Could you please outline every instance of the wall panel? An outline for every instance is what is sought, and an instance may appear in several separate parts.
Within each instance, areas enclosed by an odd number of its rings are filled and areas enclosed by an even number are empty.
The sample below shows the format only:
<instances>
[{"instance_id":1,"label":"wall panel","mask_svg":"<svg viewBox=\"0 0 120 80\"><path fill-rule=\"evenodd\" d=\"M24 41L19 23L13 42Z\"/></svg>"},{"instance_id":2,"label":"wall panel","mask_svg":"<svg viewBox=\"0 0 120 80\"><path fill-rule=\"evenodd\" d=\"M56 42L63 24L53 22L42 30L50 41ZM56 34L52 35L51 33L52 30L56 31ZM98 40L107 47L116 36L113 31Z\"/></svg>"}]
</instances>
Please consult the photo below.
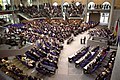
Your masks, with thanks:
<instances>
[{"instance_id":1,"label":"wall panel","mask_svg":"<svg viewBox=\"0 0 120 80\"><path fill-rule=\"evenodd\" d=\"M61 4L62 0L39 0L40 5L42 3L46 3L47 2L51 3L58 2L56 3ZM111 3L113 1L111 0L88 0L89 2L92 1L98 4L102 4L103 2L107 1ZM116 7L120 7L120 0L115 0L115 5ZM84 4L86 3L86 0L74 0L75 1L77 2L78 1ZM14 0L14 2L17 6L18 5L20 4L20 0ZM64 2L67 1L65 2L71 3L71 1L74 1L72 0L64 0ZM27 0L24 0L22 1L26 3L24 4L27 4ZM33 0L33 4L37 4L36 3L35 1L37 0Z\"/></svg>"},{"instance_id":2,"label":"wall panel","mask_svg":"<svg viewBox=\"0 0 120 80\"><path fill-rule=\"evenodd\" d=\"M111 0L88 0L89 2L92 1L96 3L97 4L102 4L102 3L107 1L111 3L113 1ZM120 7L120 0L115 0L115 6ZM52 2L57 2L58 4L62 4L61 3L62 0L53 0L50 2L54 3ZM74 1L78 2L76 1L79 1L84 4L86 3L86 0L75 0ZM65 2L71 3L71 1L73 1L73 0L63 0L65 1L63 2L67 1Z\"/></svg>"}]
</instances>

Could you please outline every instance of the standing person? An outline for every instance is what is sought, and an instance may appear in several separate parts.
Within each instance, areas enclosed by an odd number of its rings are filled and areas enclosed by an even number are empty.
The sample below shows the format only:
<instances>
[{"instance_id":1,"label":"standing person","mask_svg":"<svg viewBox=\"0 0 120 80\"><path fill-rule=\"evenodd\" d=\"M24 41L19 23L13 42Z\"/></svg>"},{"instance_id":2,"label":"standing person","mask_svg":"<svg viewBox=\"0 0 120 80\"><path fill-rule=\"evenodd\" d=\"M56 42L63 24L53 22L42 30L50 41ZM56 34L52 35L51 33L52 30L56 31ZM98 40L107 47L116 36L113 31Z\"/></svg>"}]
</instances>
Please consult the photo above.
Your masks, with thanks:
<instances>
[{"instance_id":1,"label":"standing person","mask_svg":"<svg viewBox=\"0 0 120 80\"><path fill-rule=\"evenodd\" d=\"M86 41L86 37L85 35L83 41L84 39L84 43L83 43L84 45Z\"/></svg>"},{"instance_id":2,"label":"standing person","mask_svg":"<svg viewBox=\"0 0 120 80\"><path fill-rule=\"evenodd\" d=\"M82 45L82 37L80 40L80 41Z\"/></svg>"},{"instance_id":3,"label":"standing person","mask_svg":"<svg viewBox=\"0 0 120 80\"><path fill-rule=\"evenodd\" d=\"M2 5L0 3L0 11L2 11Z\"/></svg>"},{"instance_id":4,"label":"standing person","mask_svg":"<svg viewBox=\"0 0 120 80\"><path fill-rule=\"evenodd\" d=\"M20 39L20 45L18 46L22 47L24 44L23 43L24 39L24 35L22 33L19 35Z\"/></svg>"}]
</instances>

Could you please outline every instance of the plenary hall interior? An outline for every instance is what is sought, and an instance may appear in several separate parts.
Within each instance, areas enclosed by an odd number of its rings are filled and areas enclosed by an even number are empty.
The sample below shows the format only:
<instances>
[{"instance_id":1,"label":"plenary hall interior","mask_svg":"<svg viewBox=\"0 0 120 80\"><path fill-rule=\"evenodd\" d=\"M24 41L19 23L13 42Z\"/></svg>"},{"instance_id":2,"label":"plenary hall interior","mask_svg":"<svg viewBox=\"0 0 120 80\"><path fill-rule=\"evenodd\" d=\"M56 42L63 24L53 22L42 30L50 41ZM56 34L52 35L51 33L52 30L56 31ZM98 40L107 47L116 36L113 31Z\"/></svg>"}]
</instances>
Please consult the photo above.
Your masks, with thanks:
<instances>
[{"instance_id":1,"label":"plenary hall interior","mask_svg":"<svg viewBox=\"0 0 120 80\"><path fill-rule=\"evenodd\" d=\"M0 0L0 80L120 80L120 0Z\"/></svg>"}]
</instances>

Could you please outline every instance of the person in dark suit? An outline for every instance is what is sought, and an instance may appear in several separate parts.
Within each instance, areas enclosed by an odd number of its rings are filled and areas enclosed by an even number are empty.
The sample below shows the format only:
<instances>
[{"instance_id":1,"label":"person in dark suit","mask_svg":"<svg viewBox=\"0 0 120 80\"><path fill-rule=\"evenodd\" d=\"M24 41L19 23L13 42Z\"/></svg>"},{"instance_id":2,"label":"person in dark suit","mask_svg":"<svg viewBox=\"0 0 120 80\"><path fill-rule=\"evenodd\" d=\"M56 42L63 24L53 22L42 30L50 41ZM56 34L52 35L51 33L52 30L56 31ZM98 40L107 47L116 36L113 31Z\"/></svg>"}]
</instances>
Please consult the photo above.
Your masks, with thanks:
<instances>
[{"instance_id":1,"label":"person in dark suit","mask_svg":"<svg viewBox=\"0 0 120 80\"><path fill-rule=\"evenodd\" d=\"M0 12L2 9L2 5L0 3Z\"/></svg>"},{"instance_id":2,"label":"person in dark suit","mask_svg":"<svg viewBox=\"0 0 120 80\"><path fill-rule=\"evenodd\" d=\"M86 41L86 36L84 36L83 43L84 45Z\"/></svg>"},{"instance_id":3,"label":"person in dark suit","mask_svg":"<svg viewBox=\"0 0 120 80\"><path fill-rule=\"evenodd\" d=\"M99 74L95 80L104 80L105 77L106 79L107 74L104 70L101 74Z\"/></svg>"},{"instance_id":4,"label":"person in dark suit","mask_svg":"<svg viewBox=\"0 0 120 80\"><path fill-rule=\"evenodd\" d=\"M20 47L24 46L26 44L26 40L24 36L25 35L21 33L19 36L20 38Z\"/></svg>"},{"instance_id":5,"label":"person in dark suit","mask_svg":"<svg viewBox=\"0 0 120 80\"><path fill-rule=\"evenodd\" d=\"M82 37L80 40L80 41L82 45Z\"/></svg>"}]
</instances>

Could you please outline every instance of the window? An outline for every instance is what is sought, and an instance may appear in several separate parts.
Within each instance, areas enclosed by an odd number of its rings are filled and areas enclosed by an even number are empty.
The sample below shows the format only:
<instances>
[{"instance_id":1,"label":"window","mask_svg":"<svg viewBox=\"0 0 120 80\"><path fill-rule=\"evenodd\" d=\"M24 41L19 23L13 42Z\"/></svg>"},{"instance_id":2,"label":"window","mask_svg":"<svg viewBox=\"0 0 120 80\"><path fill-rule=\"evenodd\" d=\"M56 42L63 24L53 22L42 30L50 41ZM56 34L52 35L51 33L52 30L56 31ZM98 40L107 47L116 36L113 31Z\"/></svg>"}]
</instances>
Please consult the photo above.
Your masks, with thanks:
<instances>
[{"instance_id":1,"label":"window","mask_svg":"<svg viewBox=\"0 0 120 80\"><path fill-rule=\"evenodd\" d=\"M3 14L5 15L0 15L0 19L1 18L8 22L11 22L12 18L11 19L12 14Z\"/></svg>"},{"instance_id":2,"label":"window","mask_svg":"<svg viewBox=\"0 0 120 80\"><path fill-rule=\"evenodd\" d=\"M80 2L76 2L76 6L79 6L80 4Z\"/></svg>"},{"instance_id":3,"label":"window","mask_svg":"<svg viewBox=\"0 0 120 80\"><path fill-rule=\"evenodd\" d=\"M104 24L108 24L109 18L109 13L101 13L100 22L100 23ZM101 5L103 5L103 8L101 9L109 10L110 9L110 5L112 5L108 2L105 2Z\"/></svg>"},{"instance_id":4,"label":"window","mask_svg":"<svg viewBox=\"0 0 120 80\"><path fill-rule=\"evenodd\" d=\"M4 6L9 4L10 6L10 3L11 5L10 0L2 0L3 8L5 10L7 8Z\"/></svg>"},{"instance_id":5,"label":"window","mask_svg":"<svg viewBox=\"0 0 120 80\"><path fill-rule=\"evenodd\" d=\"M93 2L89 2L88 5L88 9L94 9L95 3Z\"/></svg>"},{"instance_id":6,"label":"window","mask_svg":"<svg viewBox=\"0 0 120 80\"><path fill-rule=\"evenodd\" d=\"M2 5L2 0L0 0L0 4Z\"/></svg>"},{"instance_id":7,"label":"window","mask_svg":"<svg viewBox=\"0 0 120 80\"><path fill-rule=\"evenodd\" d=\"M67 2L66 2L62 5L64 6L68 5L69 7L69 3Z\"/></svg>"},{"instance_id":8,"label":"window","mask_svg":"<svg viewBox=\"0 0 120 80\"><path fill-rule=\"evenodd\" d=\"M54 1L53 6L57 6L58 4L59 3L55 2Z\"/></svg>"},{"instance_id":9,"label":"window","mask_svg":"<svg viewBox=\"0 0 120 80\"><path fill-rule=\"evenodd\" d=\"M102 10L103 9L110 9L111 4L109 2L105 2L102 4L103 6Z\"/></svg>"},{"instance_id":10,"label":"window","mask_svg":"<svg viewBox=\"0 0 120 80\"><path fill-rule=\"evenodd\" d=\"M10 4L10 0L2 0L3 4L4 3Z\"/></svg>"},{"instance_id":11,"label":"window","mask_svg":"<svg viewBox=\"0 0 120 80\"><path fill-rule=\"evenodd\" d=\"M109 13L101 13L100 22L100 23L105 24L109 23L108 22L109 17Z\"/></svg>"},{"instance_id":12,"label":"window","mask_svg":"<svg viewBox=\"0 0 120 80\"><path fill-rule=\"evenodd\" d=\"M32 5L32 0L28 0L28 3L31 7Z\"/></svg>"}]
</instances>

